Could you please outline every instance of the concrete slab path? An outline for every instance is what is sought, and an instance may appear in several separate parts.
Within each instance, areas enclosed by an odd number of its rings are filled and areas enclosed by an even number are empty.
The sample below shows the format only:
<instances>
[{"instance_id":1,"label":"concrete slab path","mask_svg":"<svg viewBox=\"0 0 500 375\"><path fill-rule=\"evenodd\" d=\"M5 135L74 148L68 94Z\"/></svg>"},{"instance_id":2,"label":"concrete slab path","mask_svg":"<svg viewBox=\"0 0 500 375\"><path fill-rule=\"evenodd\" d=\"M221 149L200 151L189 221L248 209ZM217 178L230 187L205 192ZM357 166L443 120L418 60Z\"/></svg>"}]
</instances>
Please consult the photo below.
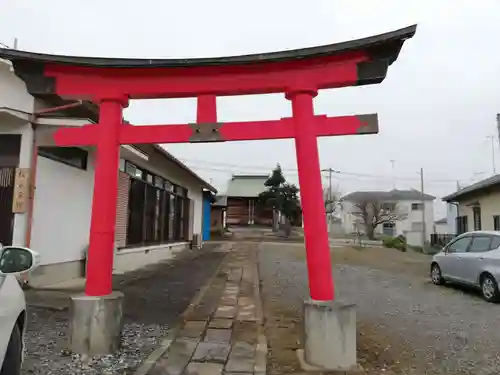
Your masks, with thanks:
<instances>
[{"instance_id":1,"label":"concrete slab path","mask_svg":"<svg viewBox=\"0 0 500 375\"><path fill-rule=\"evenodd\" d=\"M135 375L196 375L247 374L264 375L266 371L267 341L264 335L262 307L260 299L257 260L257 244L245 243L222 244L221 250L228 252L218 272L203 289L184 315L184 319L177 328L168 335L145 363L136 371Z\"/></svg>"}]
</instances>

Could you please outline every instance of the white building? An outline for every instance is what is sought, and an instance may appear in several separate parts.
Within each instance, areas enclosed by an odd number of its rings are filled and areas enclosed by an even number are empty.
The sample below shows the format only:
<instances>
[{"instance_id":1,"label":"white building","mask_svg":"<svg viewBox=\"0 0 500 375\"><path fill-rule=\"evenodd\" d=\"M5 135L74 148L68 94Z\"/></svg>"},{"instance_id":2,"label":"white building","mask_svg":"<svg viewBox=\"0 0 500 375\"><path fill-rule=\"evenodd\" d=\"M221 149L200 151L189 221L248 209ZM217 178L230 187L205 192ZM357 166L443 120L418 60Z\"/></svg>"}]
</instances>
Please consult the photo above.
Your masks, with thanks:
<instances>
[{"instance_id":1,"label":"white building","mask_svg":"<svg viewBox=\"0 0 500 375\"><path fill-rule=\"evenodd\" d=\"M342 197L341 214L342 224L346 233L365 233L364 224L362 218L354 213L360 211L356 205L360 202L376 202L379 206L384 207L388 210L395 213L396 220L378 225L375 229L375 235L387 235L394 236L403 235L410 239L411 244L421 243L421 234L423 226L422 221L422 208L425 208L425 225L426 233L428 238L433 231L434 221L434 204L435 196L424 194L424 207L422 204L422 196L420 192L416 190L393 190L388 192L380 191L360 191L351 193Z\"/></svg>"},{"instance_id":2,"label":"white building","mask_svg":"<svg viewBox=\"0 0 500 375\"><path fill-rule=\"evenodd\" d=\"M458 209L458 204L454 202L447 202L446 205L446 210L447 229L445 233L452 234L458 234L457 222L459 207Z\"/></svg>"},{"instance_id":3,"label":"white building","mask_svg":"<svg viewBox=\"0 0 500 375\"><path fill-rule=\"evenodd\" d=\"M48 134L60 125L77 126L97 120L97 108L89 103L83 103L45 115L33 116L41 110L68 104L60 98L53 96L33 97L28 93L24 82L14 75L10 63L0 60L0 243L28 246L41 254L41 266L28 278L32 285L44 285L84 276L84 257L88 246L94 178L94 148L58 148L46 142ZM174 252L187 248L194 239L198 245L202 234L203 190L217 191L173 156L157 145L122 146L120 153L119 190L117 206L115 272L124 272L171 257Z\"/></svg>"}]
</instances>

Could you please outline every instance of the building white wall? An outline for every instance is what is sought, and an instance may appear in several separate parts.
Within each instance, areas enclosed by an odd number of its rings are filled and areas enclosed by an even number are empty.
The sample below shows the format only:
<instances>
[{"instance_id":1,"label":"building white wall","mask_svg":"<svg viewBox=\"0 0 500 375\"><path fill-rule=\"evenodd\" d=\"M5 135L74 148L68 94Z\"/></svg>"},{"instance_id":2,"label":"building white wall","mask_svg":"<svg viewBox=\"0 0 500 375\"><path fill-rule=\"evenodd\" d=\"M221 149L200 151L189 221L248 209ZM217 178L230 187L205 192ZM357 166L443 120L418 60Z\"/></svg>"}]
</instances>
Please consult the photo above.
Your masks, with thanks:
<instances>
[{"instance_id":1,"label":"building white wall","mask_svg":"<svg viewBox=\"0 0 500 375\"><path fill-rule=\"evenodd\" d=\"M27 91L25 83L13 73L10 63L0 60L0 108L7 108L23 112L29 114L33 113L34 103L34 98Z\"/></svg>"},{"instance_id":2,"label":"building white wall","mask_svg":"<svg viewBox=\"0 0 500 375\"><path fill-rule=\"evenodd\" d=\"M448 203L446 203L447 223L447 233L454 234L458 233L456 223L458 208L456 204Z\"/></svg>"},{"instance_id":3,"label":"building white wall","mask_svg":"<svg viewBox=\"0 0 500 375\"><path fill-rule=\"evenodd\" d=\"M434 225L434 230L436 234L451 234L454 232L450 232L450 226L447 224L449 223L438 223Z\"/></svg>"},{"instance_id":4,"label":"building white wall","mask_svg":"<svg viewBox=\"0 0 500 375\"><path fill-rule=\"evenodd\" d=\"M421 211L412 211L411 208L412 203L421 203L421 201L400 201L396 203L397 205L398 213L405 217L404 218L395 222L395 235L403 235L405 232L414 231L418 225L417 223L422 223L422 215ZM362 222L361 218L352 214L355 206L352 202L344 201L340 213L344 230L348 234L353 233L355 228L354 224L357 222ZM425 212L426 232L428 236L433 232L434 218L434 201L425 201ZM383 234L383 226L382 224L376 227L375 234Z\"/></svg>"},{"instance_id":5,"label":"building white wall","mask_svg":"<svg viewBox=\"0 0 500 375\"><path fill-rule=\"evenodd\" d=\"M93 156L92 152L89 156L88 170L83 170L39 156L38 160L36 178L36 191L33 214L31 248L40 253L42 265L66 262L82 259L84 252L88 245L94 179Z\"/></svg>"}]
</instances>

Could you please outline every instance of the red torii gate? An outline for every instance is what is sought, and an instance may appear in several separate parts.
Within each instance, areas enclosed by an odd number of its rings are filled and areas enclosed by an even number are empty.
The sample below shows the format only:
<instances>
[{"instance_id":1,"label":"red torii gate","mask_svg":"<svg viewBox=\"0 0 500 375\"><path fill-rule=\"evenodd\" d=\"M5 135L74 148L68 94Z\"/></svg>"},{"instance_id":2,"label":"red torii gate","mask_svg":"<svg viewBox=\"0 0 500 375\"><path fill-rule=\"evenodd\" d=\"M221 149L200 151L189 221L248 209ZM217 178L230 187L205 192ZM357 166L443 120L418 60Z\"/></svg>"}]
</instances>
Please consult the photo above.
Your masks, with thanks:
<instances>
[{"instance_id":1,"label":"red torii gate","mask_svg":"<svg viewBox=\"0 0 500 375\"><path fill-rule=\"evenodd\" d=\"M99 105L99 124L91 124L78 128L60 128L53 137L57 146L76 146L97 145L95 178L85 292L89 296L105 296L112 292L112 272L117 190L117 178L120 144L170 143L226 141L295 138L304 226L310 293L312 299L318 301L330 301L334 299L334 292L316 136L325 136L378 133L377 115L331 117L314 115L313 100L318 90L379 83L385 78L389 65L396 60L404 41L415 34L416 25L396 31L355 41L304 49L253 55L217 58L177 59L124 59L57 56L4 49L0 49L0 57L12 61L16 74L26 82L29 91L34 95L56 95L65 99L89 100ZM271 121L217 123L216 96L283 93L292 104L293 117ZM198 97L197 120L195 124L136 126L124 123L122 113L130 99L167 98Z\"/></svg>"}]
</instances>

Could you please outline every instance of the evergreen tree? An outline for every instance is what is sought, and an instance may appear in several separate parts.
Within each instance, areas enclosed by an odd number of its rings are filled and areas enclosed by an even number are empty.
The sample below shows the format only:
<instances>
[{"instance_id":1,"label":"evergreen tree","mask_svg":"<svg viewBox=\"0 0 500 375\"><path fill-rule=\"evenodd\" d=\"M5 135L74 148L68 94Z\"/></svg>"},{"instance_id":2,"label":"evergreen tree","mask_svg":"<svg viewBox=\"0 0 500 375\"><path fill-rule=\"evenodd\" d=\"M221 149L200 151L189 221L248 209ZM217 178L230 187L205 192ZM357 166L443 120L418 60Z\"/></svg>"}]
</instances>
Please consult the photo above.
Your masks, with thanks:
<instances>
[{"instance_id":1,"label":"evergreen tree","mask_svg":"<svg viewBox=\"0 0 500 375\"><path fill-rule=\"evenodd\" d=\"M265 184L267 189L259 195L259 201L262 206L269 207L280 212L286 218L286 230L288 236L291 231L291 224L299 218L302 212L301 210L299 196L299 190L297 186L286 182L281 166L278 163L276 167L272 172Z\"/></svg>"}]
</instances>

